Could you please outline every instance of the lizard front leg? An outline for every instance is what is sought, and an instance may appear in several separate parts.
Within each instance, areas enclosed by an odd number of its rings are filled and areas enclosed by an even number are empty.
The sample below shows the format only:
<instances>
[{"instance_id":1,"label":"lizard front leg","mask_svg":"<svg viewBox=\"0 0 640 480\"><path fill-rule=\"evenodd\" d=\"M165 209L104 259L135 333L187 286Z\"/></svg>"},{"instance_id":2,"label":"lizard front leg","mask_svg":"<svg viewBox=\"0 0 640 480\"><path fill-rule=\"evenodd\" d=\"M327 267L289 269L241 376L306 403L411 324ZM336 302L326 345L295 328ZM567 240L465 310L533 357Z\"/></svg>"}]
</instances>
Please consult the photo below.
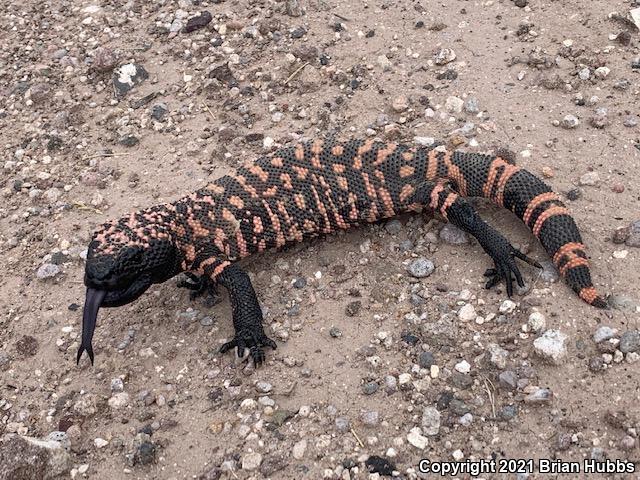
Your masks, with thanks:
<instances>
[{"instance_id":1,"label":"lizard front leg","mask_svg":"<svg viewBox=\"0 0 640 480\"><path fill-rule=\"evenodd\" d=\"M229 264L214 278L217 282L228 290L232 309L233 323L235 331L234 339L226 343L219 349L222 354L235 347L239 357L244 358L246 348L257 367L265 360L264 347L269 347L273 349L277 347L276 343L265 335L263 327L263 315L256 294L247 273L235 264Z\"/></svg>"}]
</instances>

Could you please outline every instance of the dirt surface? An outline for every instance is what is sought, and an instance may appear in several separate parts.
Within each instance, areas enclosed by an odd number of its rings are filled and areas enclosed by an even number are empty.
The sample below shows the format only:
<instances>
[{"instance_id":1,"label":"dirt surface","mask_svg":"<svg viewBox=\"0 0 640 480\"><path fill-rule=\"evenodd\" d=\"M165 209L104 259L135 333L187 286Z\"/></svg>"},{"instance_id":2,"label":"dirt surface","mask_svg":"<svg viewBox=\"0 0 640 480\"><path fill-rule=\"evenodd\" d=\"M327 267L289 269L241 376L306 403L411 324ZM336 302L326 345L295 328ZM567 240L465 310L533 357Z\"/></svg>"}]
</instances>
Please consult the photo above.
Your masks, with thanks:
<instances>
[{"instance_id":1,"label":"dirt surface","mask_svg":"<svg viewBox=\"0 0 640 480\"><path fill-rule=\"evenodd\" d=\"M66 476L118 479L190 478L371 479L365 462L372 454L389 460L401 478L428 478L417 472L419 459L446 460L505 458L622 459L639 463L640 339L633 333L639 329L640 226L624 230L640 218L639 30L623 18L634 4L627 1L373 1L291 0L35 2L3 0L0 10L0 147L2 151L0 227L0 433L44 437L59 429L71 451ZM268 253L245 262L266 313L267 333L279 341L263 367L252 373L216 351L233 334L227 298L214 307L201 299L194 301L173 280L154 288L130 306L101 310L95 337L96 363L75 365L84 296L82 259L92 231L101 222L143 206L173 200L241 164L295 140L329 135L344 139L369 136L410 142L430 136L471 151L502 147L565 196L591 255L596 288L611 295L615 308L605 313L585 305L561 282L552 282L555 272L522 267L530 286L508 303L503 289L485 291L482 274L491 261L474 241L456 245L438 221L416 215L314 241L282 253ZM478 203L482 216L537 259L549 260L534 238L512 214ZM139 83L125 94L114 86L114 70L130 63ZM406 268L427 258L436 265L430 276L415 279ZM533 344L564 337L556 362ZM527 478L556 478L535 473Z\"/></svg>"}]
</instances>

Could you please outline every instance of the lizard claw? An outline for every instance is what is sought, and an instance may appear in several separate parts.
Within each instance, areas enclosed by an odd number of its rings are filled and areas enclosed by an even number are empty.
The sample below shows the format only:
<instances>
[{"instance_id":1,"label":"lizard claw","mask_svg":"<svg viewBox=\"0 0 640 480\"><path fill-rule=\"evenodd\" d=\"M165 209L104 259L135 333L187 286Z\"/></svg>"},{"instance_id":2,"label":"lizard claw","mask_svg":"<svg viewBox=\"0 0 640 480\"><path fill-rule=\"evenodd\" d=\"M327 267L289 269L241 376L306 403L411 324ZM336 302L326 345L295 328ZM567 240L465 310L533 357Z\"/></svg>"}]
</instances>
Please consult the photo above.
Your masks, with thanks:
<instances>
[{"instance_id":1,"label":"lizard claw","mask_svg":"<svg viewBox=\"0 0 640 480\"><path fill-rule=\"evenodd\" d=\"M505 279L508 298L513 295L513 284L514 276L517 283L520 287L524 287L524 281L515 260L517 258L535 267L542 268L540 264L515 248L501 235L494 231L487 242L481 242L484 249L491 257L494 262L494 268L487 269L483 276L490 277L486 283L485 288L490 289L496 285L501 281Z\"/></svg>"},{"instance_id":2,"label":"lizard claw","mask_svg":"<svg viewBox=\"0 0 640 480\"><path fill-rule=\"evenodd\" d=\"M277 345L273 340L269 338L262 332L257 333L248 331L236 332L234 339L222 345L220 349L220 353L224 353L236 347L236 353L239 358L244 359L246 354L245 350L249 350L249 355L252 359L256 367L260 366L266 359L263 347L269 347L273 349L277 349Z\"/></svg>"},{"instance_id":3,"label":"lizard claw","mask_svg":"<svg viewBox=\"0 0 640 480\"><path fill-rule=\"evenodd\" d=\"M185 288L190 290L190 298L192 301L207 293L210 300L208 303L213 306L220 302L220 296L217 290L217 286L207 275L198 276L190 272L184 272L184 275L188 278L179 278L177 284L177 288Z\"/></svg>"}]
</instances>

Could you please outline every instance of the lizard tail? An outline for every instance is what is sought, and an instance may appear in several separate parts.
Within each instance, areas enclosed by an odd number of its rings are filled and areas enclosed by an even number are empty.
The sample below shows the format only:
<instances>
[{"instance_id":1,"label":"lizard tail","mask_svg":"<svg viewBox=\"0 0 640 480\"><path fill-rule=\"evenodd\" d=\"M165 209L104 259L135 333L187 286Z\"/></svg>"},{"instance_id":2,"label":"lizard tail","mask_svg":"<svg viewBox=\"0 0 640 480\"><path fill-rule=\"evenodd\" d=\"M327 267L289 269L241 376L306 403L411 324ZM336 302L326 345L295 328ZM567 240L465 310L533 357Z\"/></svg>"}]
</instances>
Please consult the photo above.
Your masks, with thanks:
<instances>
[{"instance_id":1,"label":"lizard tail","mask_svg":"<svg viewBox=\"0 0 640 480\"><path fill-rule=\"evenodd\" d=\"M597 308L607 308L607 300L597 292L592 282L588 259L578 227L558 195L540 179L530 172L513 164L499 156L468 154L453 154L452 163L458 170L451 180L460 184L456 176L463 177L465 182L463 186L466 191L461 193L473 196L481 196L504 208L511 210L521 219L539 240L552 259L560 274L583 301Z\"/></svg>"}]
</instances>

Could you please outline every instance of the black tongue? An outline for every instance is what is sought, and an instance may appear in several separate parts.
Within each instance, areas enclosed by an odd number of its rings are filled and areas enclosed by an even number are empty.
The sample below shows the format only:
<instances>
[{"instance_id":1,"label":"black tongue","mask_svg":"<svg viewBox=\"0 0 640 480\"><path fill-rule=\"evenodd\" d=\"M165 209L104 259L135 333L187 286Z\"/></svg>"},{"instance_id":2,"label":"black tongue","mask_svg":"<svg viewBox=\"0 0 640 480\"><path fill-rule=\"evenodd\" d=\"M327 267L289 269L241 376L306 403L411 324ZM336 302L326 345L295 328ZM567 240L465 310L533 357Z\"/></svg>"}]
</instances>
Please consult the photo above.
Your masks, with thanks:
<instances>
[{"instance_id":1,"label":"black tongue","mask_svg":"<svg viewBox=\"0 0 640 480\"><path fill-rule=\"evenodd\" d=\"M87 351L92 364L94 363L94 355L92 345L92 340L96 324L98 311L101 304L107 292L102 290L96 290L91 288L87 288L83 313L82 340L77 355L77 362L78 364L84 351Z\"/></svg>"}]
</instances>

